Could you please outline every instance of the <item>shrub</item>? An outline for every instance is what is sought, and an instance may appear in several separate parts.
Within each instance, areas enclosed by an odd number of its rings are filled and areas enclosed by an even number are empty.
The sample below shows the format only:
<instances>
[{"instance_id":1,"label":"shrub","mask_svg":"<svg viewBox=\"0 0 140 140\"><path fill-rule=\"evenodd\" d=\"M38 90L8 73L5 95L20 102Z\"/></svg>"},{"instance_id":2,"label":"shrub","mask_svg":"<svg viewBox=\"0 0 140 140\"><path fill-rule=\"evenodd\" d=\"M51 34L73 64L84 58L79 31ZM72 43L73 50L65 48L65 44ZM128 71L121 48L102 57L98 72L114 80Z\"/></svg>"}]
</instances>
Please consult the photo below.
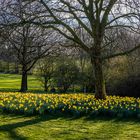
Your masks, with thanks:
<instances>
[{"instance_id":1,"label":"shrub","mask_svg":"<svg viewBox=\"0 0 140 140\"><path fill-rule=\"evenodd\" d=\"M130 76L126 78L119 81L118 82L111 90L110 88L110 92L116 95L123 96L136 97L140 97L140 75L138 76Z\"/></svg>"},{"instance_id":2,"label":"shrub","mask_svg":"<svg viewBox=\"0 0 140 140\"><path fill-rule=\"evenodd\" d=\"M79 71L78 67L74 64L70 63L65 63L63 64L62 64L58 66L56 71L55 72L55 77L54 79L56 80L57 86L59 90L59 92L62 92L60 93L65 92L63 93L67 92L67 91L72 85L72 84L76 83L74 82L78 80L77 79Z\"/></svg>"}]
</instances>

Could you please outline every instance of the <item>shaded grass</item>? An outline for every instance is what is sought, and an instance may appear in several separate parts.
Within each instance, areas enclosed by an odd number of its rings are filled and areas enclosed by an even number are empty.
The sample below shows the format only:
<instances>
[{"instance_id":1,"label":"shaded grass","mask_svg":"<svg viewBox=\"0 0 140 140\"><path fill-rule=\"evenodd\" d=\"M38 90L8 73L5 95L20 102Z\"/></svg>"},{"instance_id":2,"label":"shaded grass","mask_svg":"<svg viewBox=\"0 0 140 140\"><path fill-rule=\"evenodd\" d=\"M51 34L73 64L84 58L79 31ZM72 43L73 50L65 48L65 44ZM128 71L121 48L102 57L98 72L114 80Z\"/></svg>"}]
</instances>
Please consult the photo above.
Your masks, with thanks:
<instances>
[{"instance_id":1,"label":"shaded grass","mask_svg":"<svg viewBox=\"0 0 140 140\"><path fill-rule=\"evenodd\" d=\"M84 118L86 117L78 118L73 118L69 116L29 116L31 117L17 115L19 116L2 114L0 116L1 123L0 121L0 139L4 139L4 140L8 139L27 140L25 139L42 140L93 140L97 139L112 140L139 140L140 138L140 122L139 120L127 119L119 120L121 119L99 118Z\"/></svg>"}]
</instances>

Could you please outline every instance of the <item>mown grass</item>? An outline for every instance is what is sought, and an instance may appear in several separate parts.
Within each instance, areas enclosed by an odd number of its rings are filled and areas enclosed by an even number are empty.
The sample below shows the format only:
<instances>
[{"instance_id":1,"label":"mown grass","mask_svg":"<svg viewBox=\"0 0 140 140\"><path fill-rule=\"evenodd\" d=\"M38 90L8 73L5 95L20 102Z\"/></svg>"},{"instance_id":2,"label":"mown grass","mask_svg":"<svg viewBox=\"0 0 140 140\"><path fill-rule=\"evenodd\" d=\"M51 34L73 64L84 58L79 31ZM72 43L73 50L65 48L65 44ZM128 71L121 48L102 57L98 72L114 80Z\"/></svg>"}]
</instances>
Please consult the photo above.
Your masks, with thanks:
<instances>
[{"instance_id":1,"label":"mown grass","mask_svg":"<svg viewBox=\"0 0 140 140\"><path fill-rule=\"evenodd\" d=\"M0 140L97 140L95 139L100 140L100 139L107 140L140 140L140 120L136 119L124 119L112 118L114 119L97 117L95 118L88 118L86 117L76 118L69 116L58 116L58 114L53 116L51 116L47 114L44 116L29 116L17 115L5 114L0 112ZM21 75L7 74L0 74L0 91L18 91L20 87ZM40 83L36 79L36 77L29 75L28 81L29 87L29 91L34 91L38 92L39 90L41 93L41 87Z\"/></svg>"},{"instance_id":2,"label":"mown grass","mask_svg":"<svg viewBox=\"0 0 140 140\"><path fill-rule=\"evenodd\" d=\"M21 75L13 74L0 74L0 91L18 91L20 90L21 80ZM37 78L36 76L30 75L28 77L28 88L30 93L30 91L35 92L43 92L43 89L40 82Z\"/></svg>"},{"instance_id":3,"label":"mown grass","mask_svg":"<svg viewBox=\"0 0 140 140\"><path fill-rule=\"evenodd\" d=\"M136 120L130 120L126 119L122 120L116 119L102 118L98 118L94 119L82 117L83 118L73 118L66 116L62 117L56 116L32 116L28 117L24 116L20 116L1 114L0 117L1 122L0 123L0 139L3 140L9 139L26 140L26 139L33 140L94 140L98 139L111 140L139 140L140 138L140 121Z\"/></svg>"}]
</instances>

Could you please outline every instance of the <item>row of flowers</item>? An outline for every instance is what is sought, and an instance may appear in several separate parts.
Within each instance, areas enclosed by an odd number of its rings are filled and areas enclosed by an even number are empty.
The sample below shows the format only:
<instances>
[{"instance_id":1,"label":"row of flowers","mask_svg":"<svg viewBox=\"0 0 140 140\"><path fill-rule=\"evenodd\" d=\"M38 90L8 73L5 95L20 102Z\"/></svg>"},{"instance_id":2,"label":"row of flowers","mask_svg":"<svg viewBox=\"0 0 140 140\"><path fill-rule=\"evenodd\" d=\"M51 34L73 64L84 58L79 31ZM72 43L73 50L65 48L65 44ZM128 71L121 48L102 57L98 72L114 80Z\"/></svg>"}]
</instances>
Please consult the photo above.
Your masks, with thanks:
<instances>
[{"instance_id":1,"label":"row of flowers","mask_svg":"<svg viewBox=\"0 0 140 140\"><path fill-rule=\"evenodd\" d=\"M96 100L94 96L95 95L75 94L36 94L28 93L24 94L20 93L0 93L0 110L5 111L21 113L28 114L37 114L58 113L68 113L78 115L101 115L122 116L135 116L140 117L140 99L138 99L131 97L107 96L107 100Z\"/></svg>"}]
</instances>

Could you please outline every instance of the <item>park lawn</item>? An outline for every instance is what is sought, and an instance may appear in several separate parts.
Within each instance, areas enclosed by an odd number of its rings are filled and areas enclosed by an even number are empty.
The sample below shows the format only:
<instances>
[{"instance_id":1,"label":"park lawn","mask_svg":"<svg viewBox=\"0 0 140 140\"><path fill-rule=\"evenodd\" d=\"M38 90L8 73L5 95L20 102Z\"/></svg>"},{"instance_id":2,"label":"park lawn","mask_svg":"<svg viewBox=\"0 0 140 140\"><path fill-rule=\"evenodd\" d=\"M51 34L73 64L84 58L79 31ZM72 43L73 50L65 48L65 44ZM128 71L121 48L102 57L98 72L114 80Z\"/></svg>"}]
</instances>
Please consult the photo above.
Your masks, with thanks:
<instances>
[{"instance_id":1,"label":"park lawn","mask_svg":"<svg viewBox=\"0 0 140 140\"><path fill-rule=\"evenodd\" d=\"M13 74L0 74L0 91L18 91L20 89L21 81L21 75ZM41 83L37 78L37 77L32 75L28 75L28 87L29 91L37 91L35 92L39 91L43 91L43 89L41 85Z\"/></svg>"},{"instance_id":2,"label":"park lawn","mask_svg":"<svg viewBox=\"0 0 140 140\"><path fill-rule=\"evenodd\" d=\"M98 139L111 140L139 140L140 138L140 121L131 119L132 120L120 119L99 118L94 119L82 117L83 118L74 118L63 116L59 117L55 116L41 116L23 116L19 115L15 116L15 115L0 114L0 139L3 140L13 140L11 139L18 140L23 140L27 139L36 140L94 140Z\"/></svg>"},{"instance_id":3,"label":"park lawn","mask_svg":"<svg viewBox=\"0 0 140 140\"><path fill-rule=\"evenodd\" d=\"M21 78L23 77L19 74L4 74L0 73L0 92L13 92L17 91L16 92L20 90L21 82ZM37 93L47 93L44 90L43 85L36 75L28 75L28 92ZM79 86L75 86L75 90L79 89Z\"/></svg>"},{"instance_id":4,"label":"park lawn","mask_svg":"<svg viewBox=\"0 0 140 140\"><path fill-rule=\"evenodd\" d=\"M46 116L29 116L5 114L0 112L0 140L24 140L28 139L35 140L94 140L98 139L109 140L140 140L140 120L136 119L119 119L117 118L113 119L97 117L95 118L87 118L85 117L77 118L66 116L51 116L46 114ZM7 74L0 74L0 91L7 91L5 90L14 91L19 90L20 87L21 75ZM33 91L33 89L37 91L41 89L41 86L39 82L36 78L35 76L29 75L28 81L29 85L29 90Z\"/></svg>"}]
</instances>

